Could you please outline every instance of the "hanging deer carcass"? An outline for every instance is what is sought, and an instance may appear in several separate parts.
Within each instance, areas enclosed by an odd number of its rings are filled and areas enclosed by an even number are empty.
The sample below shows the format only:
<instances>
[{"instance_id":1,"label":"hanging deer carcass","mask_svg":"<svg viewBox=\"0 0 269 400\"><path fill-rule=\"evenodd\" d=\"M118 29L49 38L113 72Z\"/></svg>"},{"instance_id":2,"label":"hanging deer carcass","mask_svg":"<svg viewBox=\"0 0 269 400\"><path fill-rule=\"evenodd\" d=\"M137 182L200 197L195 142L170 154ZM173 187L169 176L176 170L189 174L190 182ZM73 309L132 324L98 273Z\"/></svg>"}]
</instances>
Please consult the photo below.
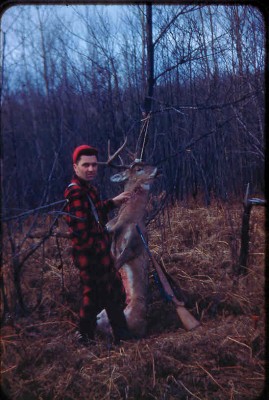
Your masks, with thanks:
<instances>
[{"instance_id":1,"label":"hanging deer carcass","mask_svg":"<svg viewBox=\"0 0 269 400\"><path fill-rule=\"evenodd\" d=\"M131 192L130 198L120 208L117 216L108 222L106 227L112 236L112 243L111 250L115 260L115 266L121 273L127 296L127 305L124 311L130 331L135 337L143 337L146 332L148 285L149 259L135 225L138 224L145 237L146 235L146 210L150 188L157 174L157 168L137 160L128 166L119 166L123 171L114 175L110 178L112 182L124 182L124 190ZM105 310L98 315L97 325L98 329L103 332L109 332L109 323Z\"/></svg>"}]
</instances>

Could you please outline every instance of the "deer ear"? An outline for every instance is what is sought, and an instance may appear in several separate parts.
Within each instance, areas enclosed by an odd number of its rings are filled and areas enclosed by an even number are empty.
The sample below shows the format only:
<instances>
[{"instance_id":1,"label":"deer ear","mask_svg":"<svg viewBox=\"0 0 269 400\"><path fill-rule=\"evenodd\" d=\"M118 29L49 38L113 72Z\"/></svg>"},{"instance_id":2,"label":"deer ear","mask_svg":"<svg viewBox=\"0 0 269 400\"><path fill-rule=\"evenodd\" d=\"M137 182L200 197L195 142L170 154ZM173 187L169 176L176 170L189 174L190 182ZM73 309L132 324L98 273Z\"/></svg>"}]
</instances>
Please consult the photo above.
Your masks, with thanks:
<instances>
[{"instance_id":1,"label":"deer ear","mask_svg":"<svg viewBox=\"0 0 269 400\"><path fill-rule=\"evenodd\" d=\"M126 180L127 180L128 177L125 171L124 172L118 173L110 177L110 180L113 182L122 182Z\"/></svg>"}]
</instances>

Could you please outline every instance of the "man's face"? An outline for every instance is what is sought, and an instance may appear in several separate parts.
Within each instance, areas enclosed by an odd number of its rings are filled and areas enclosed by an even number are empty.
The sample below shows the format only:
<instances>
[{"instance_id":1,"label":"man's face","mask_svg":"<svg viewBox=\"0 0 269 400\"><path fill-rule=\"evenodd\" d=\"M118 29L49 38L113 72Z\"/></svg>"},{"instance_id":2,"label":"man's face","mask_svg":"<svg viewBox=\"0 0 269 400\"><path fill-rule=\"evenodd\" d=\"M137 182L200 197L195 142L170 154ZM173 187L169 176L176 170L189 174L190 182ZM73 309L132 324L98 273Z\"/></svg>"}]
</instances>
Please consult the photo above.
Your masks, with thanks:
<instances>
[{"instance_id":1,"label":"man's face","mask_svg":"<svg viewBox=\"0 0 269 400\"><path fill-rule=\"evenodd\" d=\"M91 181L96 177L98 168L97 159L98 158L94 155L89 156L87 155L82 155L79 160L78 163L73 164L74 170L77 176L82 179L86 181Z\"/></svg>"}]
</instances>

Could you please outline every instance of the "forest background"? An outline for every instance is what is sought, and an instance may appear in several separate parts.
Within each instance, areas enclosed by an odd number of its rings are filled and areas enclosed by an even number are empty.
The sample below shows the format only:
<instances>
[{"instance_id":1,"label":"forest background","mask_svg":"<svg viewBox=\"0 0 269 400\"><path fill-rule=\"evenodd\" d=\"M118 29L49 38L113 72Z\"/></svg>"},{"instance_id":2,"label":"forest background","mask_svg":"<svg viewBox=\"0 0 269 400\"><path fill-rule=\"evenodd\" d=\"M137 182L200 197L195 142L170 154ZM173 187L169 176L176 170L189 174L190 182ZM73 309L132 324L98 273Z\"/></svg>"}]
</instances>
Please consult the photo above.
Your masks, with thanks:
<instances>
[{"instance_id":1,"label":"forest background","mask_svg":"<svg viewBox=\"0 0 269 400\"><path fill-rule=\"evenodd\" d=\"M150 115L144 159L162 169L156 190L165 191L171 200L185 200L202 194L206 206L214 197L224 200L242 197L249 182L252 193L264 193L265 33L264 16L257 7L241 5L190 5L64 6L18 6L10 8L2 15L2 55L1 120L3 155L2 205L4 215L11 216L25 210L60 200L72 174L71 154L74 147L83 143L89 143L100 149L100 159L105 160L107 156L107 141L111 141L112 149L117 148L128 136L128 150L134 152L141 128L144 112ZM103 196L107 196L120 189L111 187L108 177L112 173L103 168L100 172L100 187Z\"/></svg>"},{"instance_id":2,"label":"forest background","mask_svg":"<svg viewBox=\"0 0 269 400\"><path fill-rule=\"evenodd\" d=\"M0 279L1 313L1 389L14 400L37 399L169 399L247 400L260 398L265 386L265 277L265 230L264 195L265 148L264 144L266 48L265 16L253 5L213 5L193 4L163 5L95 6L15 6L4 12L1 21L2 36L1 103L3 255ZM74 332L77 328L79 304L79 274L72 262L67 227L61 216L63 193L72 175L71 155L75 146L86 142L99 148L101 162L107 159L107 141L111 141L112 152L122 144L126 135L128 140L123 162L128 163L129 157L146 140L142 159L159 167L161 174L154 185L150 203L157 211L147 226L150 249L182 290L187 309L202 323L197 329L186 333L171 303L164 302L151 272L149 278L148 332L145 338L114 348L103 338L98 338L96 347L87 351L77 343ZM122 190L110 182L111 169L100 166L98 183L104 198ZM242 204L248 186L250 198Z\"/></svg>"}]
</instances>

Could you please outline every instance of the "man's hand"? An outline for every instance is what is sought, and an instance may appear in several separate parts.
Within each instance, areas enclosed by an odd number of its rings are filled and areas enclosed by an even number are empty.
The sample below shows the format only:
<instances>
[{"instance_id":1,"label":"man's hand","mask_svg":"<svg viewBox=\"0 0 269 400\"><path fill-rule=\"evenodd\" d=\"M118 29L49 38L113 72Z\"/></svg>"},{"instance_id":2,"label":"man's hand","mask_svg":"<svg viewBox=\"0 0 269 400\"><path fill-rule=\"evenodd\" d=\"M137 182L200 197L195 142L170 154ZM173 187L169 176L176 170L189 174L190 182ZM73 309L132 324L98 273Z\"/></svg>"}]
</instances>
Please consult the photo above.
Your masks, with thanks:
<instances>
[{"instance_id":1,"label":"man's hand","mask_svg":"<svg viewBox=\"0 0 269 400\"><path fill-rule=\"evenodd\" d=\"M116 207L119 207L131 197L131 192L127 191L126 191L124 192L123 192L117 196L112 199Z\"/></svg>"}]
</instances>

